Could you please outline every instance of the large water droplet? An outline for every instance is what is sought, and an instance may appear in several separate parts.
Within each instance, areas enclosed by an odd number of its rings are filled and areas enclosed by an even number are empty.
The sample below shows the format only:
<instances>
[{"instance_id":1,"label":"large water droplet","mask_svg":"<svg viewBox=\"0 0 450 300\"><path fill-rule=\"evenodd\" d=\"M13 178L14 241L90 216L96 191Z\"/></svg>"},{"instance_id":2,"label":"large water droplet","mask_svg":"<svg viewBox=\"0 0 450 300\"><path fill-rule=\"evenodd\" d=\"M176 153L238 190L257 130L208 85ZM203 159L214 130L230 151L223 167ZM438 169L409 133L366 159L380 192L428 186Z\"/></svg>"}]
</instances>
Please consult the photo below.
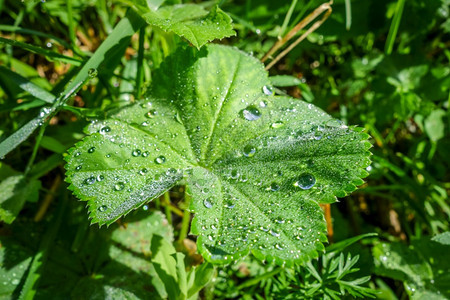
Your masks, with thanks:
<instances>
[{"instance_id":1,"label":"large water droplet","mask_svg":"<svg viewBox=\"0 0 450 300\"><path fill-rule=\"evenodd\" d=\"M206 208L210 208L214 205L213 204L212 198L208 198L204 200L203 203Z\"/></svg>"},{"instance_id":2,"label":"large water droplet","mask_svg":"<svg viewBox=\"0 0 450 300\"><path fill-rule=\"evenodd\" d=\"M264 85L262 89L263 93L268 96L272 95L273 93L273 88L271 86L265 85Z\"/></svg>"},{"instance_id":3,"label":"large water droplet","mask_svg":"<svg viewBox=\"0 0 450 300\"><path fill-rule=\"evenodd\" d=\"M86 179L85 179L84 183L90 185L94 184L96 182L96 178L94 177L90 177Z\"/></svg>"},{"instance_id":4,"label":"large water droplet","mask_svg":"<svg viewBox=\"0 0 450 300\"><path fill-rule=\"evenodd\" d=\"M114 185L114 190L116 191L120 191L124 189L125 188L125 184L123 182L119 182Z\"/></svg>"},{"instance_id":5,"label":"large water droplet","mask_svg":"<svg viewBox=\"0 0 450 300\"><path fill-rule=\"evenodd\" d=\"M98 210L98 211L103 212L105 212L107 210L107 206L105 205L103 205L99 207Z\"/></svg>"},{"instance_id":6,"label":"large water droplet","mask_svg":"<svg viewBox=\"0 0 450 300\"><path fill-rule=\"evenodd\" d=\"M88 76L91 78L93 78L97 76L98 74L98 73L97 69L93 68L90 68L88 71Z\"/></svg>"},{"instance_id":7,"label":"large water droplet","mask_svg":"<svg viewBox=\"0 0 450 300\"><path fill-rule=\"evenodd\" d=\"M94 147L92 147L88 149L88 153L92 153L96 151L94 150L97 148Z\"/></svg>"},{"instance_id":8,"label":"large water droplet","mask_svg":"<svg viewBox=\"0 0 450 300\"><path fill-rule=\"evenodd\" d=\"M132 156L137 157L141 155L141 151L139 149L135 149L134 151L133 149Z\"/></svg>"},{"instance_id":9,"label":"large water droplet","mask_svg":"<svg viewBox=\"0 0 450 300\"><path fill-rule=\"evenodd\" d=\"M259 109L256 107L252 105L250 105L241 112L243 117L247 120L249 121L253 121L258 119L261 117L261 113Z\"/></svg>"},{"instance_id":10,"label":"large water droplet","mask_svg":"<svg viewBox=\"0 0 450 300\"><path fill-rule=\"evenodd\" d=\"M155 159L155 163L160 164L161 164L165 163L166 159L164 156L160 156Z\"/></svg>"},{"instance_id":11,"label":"large water droplet","mask_svg":"<svg viewBox=\"0 0 450 300\"><path fill-rule=\"evenodd\" d=\"M108 126L104 126L106 127L102 127L100 130L101 133L106 133L111 131L111 128Z\"/></svg>"},{"instance_id":12,"label":"large water droplet","mask_svg":"<svg viewBox=\"0 0 450 300\"><path fill-rule=\"evenodd\" d=\"M310 174L307 173L300 176L297 182L294 183L294 186L300 187L302 189L307 190L313 187L316 182L316 180L314 176Z\"/></svg>"},{"instance_id":13,"label":"large water droplet","mask_svg":"<svg viewBox=\"0 0 450 300\"><path fill-rule=\"evenodd\" d=\"M149 118L153 118L157 115L157 111L155 110L152 110L148 111L145 115L145 117Z\"/></svg>"},{"instance_id":14,"label":"large water droplet","mask_svg":"<svg viewBox=\"0 0 450 300\"><path fill-rule=\"evenodd\" d=\"M254 155L256 152L256 148L251 145L248 145L244 147L244 149L243 153L246 157L250 157L254 156Z\"/></svg>"}]
</instances>

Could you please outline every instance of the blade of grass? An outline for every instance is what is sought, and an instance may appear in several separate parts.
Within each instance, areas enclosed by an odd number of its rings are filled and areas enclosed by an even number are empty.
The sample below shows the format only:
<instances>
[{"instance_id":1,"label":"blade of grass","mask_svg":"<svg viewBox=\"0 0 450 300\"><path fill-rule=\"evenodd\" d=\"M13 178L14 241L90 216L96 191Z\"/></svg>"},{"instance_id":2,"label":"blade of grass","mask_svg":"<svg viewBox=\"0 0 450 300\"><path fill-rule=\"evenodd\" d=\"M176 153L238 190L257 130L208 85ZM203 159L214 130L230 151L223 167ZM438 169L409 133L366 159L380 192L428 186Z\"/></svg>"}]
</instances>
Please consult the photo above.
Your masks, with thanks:
<instances>
[{"instance_id":1,"label":"blade of grass","mask_svg":"<svg viewBox=\"0 0 450 300\"><path fill-rule=\"evenodd\" d=\"M352 21L351 1L352 0L345 0L345 5L346 23L346 30L350 30L351 25Z\"/></svg>"},{"instance_id":2,"label":"blade of grass","mask_svg":"<svg viewBox=\"0 0 450 300\"><path fill-rule=\"evenodd\" d=\"M292 16L292 14L294 10L297 3L297 0L292 0L291 4L286 15L281 28L280 29L278 36L281 37L285 32L290 20Z\"/></svg>"},{"instance_id":3,"label":"blade of grass","mask_svg":"<svg viewBox=\"0 0 450 300\"><path fill-rule=\"evenodd\" d=\"M46 102L51 104L54 102L55 96L46 90L35 84L27 79L16 73L0 65L0 75L3 75L10 79L10 82L16 85L23 90L26 91L35 97Z\"/></svg>"},{"instance_id":4,"label":"blade of grass","mask_svg":"<svg viewBox=\"0 0 450 300\"><path fill-rule=\"evenodd\" d=\"M17 26L7 25L0 25L0 31L12 32L14 33L27 34L29 35L43 37L49 39L58 43L66 48L71 49L72 49L71 45L69 44L64 40L57 37L53 35L38 31Z\"/></svg>"},{"instance_id":5,"label":"blade of grass","mask_svg":"<svg viewBox=\"0 0 450 300\"><path fill-rule=\"evenodd\" d=\"M136 92L135 97L137 100L140 99L141 95L141 87L144 73L143 72L144 49L145 34L146 26L144 26L140 29L139 36L139 44L138 53L137 64L136 85Z\"/></svg>"},{"instance_id":6,"label":"blade of grass","mask_svg":"<svg viewBox=\"0 0 450 300\"><path fill-rule=\"evenodd\" d=\"M27 50L34 53L43 55L44 56L50 61L60 61L60 62L72 64L72 65L77 66L81 65L82 61L78 59L72 57L66 56L56 52L44 49L43 48L13 40L8 39L0 37L0 43L3 44L19 47L25 50Z\"/></svg>"},{"instance_id":7,"label":"blade of grass","mask_svg":"<svg viewBox=\"0 0 450 300\"><path fill-rule=\"evenodd\" d=\"M405 3L405 0L398 0L397 3L393 19L390 27L385 46L385 53L389 55L390 54L392 53L393 48L396 36L397 36L398 30L402 16Z\"/></svg>"},{"instance_id":8,"label":"blade of grass","mask_svg":"<svg viewBox=\"0 0 450 300\"><path fill-rule=\"evenodd\" d=\"M144 20L132 10L129 10L126 15L117 25L113 31L100 46L94 54L84 65L72 81L68 85L60 97L54 100L54 103L45 116L38 116L30 121L24 126L0 143L0 159L3 159L5 155L15 148L30 136L37 127L43 124L44 119L48 117L48 119L55 115L62 105L64 105L70 97L78 91L89 78L89 70L96 69L109 57L115 55L118 48L125 50L125 47L117 47L125 43L129 43L132 35L144 24ZM116 61L118 64L120 61Z\"/></svg>"}]
</instances>

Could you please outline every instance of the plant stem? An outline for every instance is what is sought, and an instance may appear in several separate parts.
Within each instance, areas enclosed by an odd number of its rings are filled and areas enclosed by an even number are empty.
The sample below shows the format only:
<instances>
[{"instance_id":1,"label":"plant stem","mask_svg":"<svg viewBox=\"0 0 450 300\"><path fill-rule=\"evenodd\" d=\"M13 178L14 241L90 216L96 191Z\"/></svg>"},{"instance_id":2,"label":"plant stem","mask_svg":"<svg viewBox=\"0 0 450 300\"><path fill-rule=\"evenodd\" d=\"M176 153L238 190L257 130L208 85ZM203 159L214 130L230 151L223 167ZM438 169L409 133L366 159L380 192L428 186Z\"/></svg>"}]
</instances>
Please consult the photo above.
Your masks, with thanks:
<instances>
[{"instance_id":1,"label":"plant stem","mask_svg":"<svg viewBox=\"0 0 450 300\"><path fill-rule=\"evenodd\" d=\"M179 239L178 239L181 244L183 241L187 236L190 224L190 219L191 215L188 209L189 207L190 201L190 197L185 191L185 203L184 201L185 207L184 212L182 220L182 226L180 232Z\"/></svg>"},{"instance_id":2,"label":"plant stem","mask_svg":"<svg viewBox=\"0 0 450 300\"><path fill-rule=\"evenodd\" d=\"M323 13L324 13L321 19L317 21L309 28L295 41L286 49L279 54L267 65L265 69L268 70L302 41L311 33L321 26L329 16L332 11L331 6L333 2L332 0L330 2L324 3L317 8L300 22L281 39L276 42L272 47L264 56L260 61L264 62L274 53L279 49L292 38L301 30L317 18Z\"/></svg>"}]
</instances>

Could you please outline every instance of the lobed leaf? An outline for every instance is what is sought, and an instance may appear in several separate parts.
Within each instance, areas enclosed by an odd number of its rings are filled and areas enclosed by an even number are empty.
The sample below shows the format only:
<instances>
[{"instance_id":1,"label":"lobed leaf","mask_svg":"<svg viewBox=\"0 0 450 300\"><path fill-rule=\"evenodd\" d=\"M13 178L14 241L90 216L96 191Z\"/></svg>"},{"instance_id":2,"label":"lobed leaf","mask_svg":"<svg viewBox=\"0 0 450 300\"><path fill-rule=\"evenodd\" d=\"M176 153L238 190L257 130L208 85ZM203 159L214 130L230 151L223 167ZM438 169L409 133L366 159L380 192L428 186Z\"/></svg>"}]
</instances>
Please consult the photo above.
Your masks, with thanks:
<instances>
[{"instance_id":1,"label":"lobed leaf","mask_svg":"<svg viewBox=\"0 0 450 300\"><path fill-rule=\"evenodd\" d=\"M195 215L191 229L198 237L198 249L206 259L215 262L229 262L251 252L260 259L274 260L279 264L305 261L317 256L317 252L324 249L326 225L319 203L331 203L353 191L367 173L364 169L370 164L368 135L357 128L349 128L312 105L296 99L273 95L267 73L256 59L234 48L216 45L210 45L199 51L183 48L167 59L155 73L150 94L146 101L111 112L108 119L92 123L87 130L90 135L70 150L67 158L67 180L71 183L70 188L83 200L88 200L90 215L94 223L108 224L176 185L185 183L192 197L191 208Z\"/></svg>"},{"instance_id":2,"label":"lobed leaf","mask_svg":"<svg viewBox=\"0 0 450 300\"><path fill-rule=\"evenodd\" d=\"M202 6L195 4L186 4L182 5L165 6L155 11L149 11L142 16L149 24L158 27L165 31L171 31L180 36L185 38L196 47L200 48L208 42L214 40L235 35L232 24L232 19L224 12L216 6L209 12L205 10Z\"/></svg>"}]
</instances>

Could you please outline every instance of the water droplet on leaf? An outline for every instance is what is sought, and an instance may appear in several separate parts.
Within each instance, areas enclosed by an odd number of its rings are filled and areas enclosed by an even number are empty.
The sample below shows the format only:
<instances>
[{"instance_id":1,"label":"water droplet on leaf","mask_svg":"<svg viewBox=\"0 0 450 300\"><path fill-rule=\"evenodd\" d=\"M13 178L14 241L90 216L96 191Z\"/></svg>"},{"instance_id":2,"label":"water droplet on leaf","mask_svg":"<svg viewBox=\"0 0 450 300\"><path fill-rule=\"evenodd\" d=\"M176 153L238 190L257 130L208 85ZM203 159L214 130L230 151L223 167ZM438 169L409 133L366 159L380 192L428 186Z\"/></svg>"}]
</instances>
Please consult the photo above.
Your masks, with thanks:
<instances>
[{"instance_id":1,"label":"water droplet on leaf","mask_svg":"<svg viewBox=\"0 0 450 300\"><path fill-rule=\"evenodd\" d=\"M211 208L213 205L212 198L208 198L204 200L203 203L206 208Z\"/></svg>"},{"instance_id":2,"label":"water droplet on leaf","mask_svg":"<svg viewBox=\"0 0 450 300\"><path fill-rule=\"evenodd\" d=\"M273 93L273 88L271 86L265 85L264 85L262 89L263 93L268 96L272 95Z\"/></svg>"},{"instance_id":3,"label":"water droplet on leaf","mask_svg":"<svg viewBox=\"0 0 450 300\"><path fill-rule=\"evenodd\" d=\"M108 126L104 126L106 127L102 127L100 131L102 133L106 133L111 131L111 128Z\"/></svg>"},{"instance_id":4,"label":"water droplet on leaf","mask_svg":"<svg viewBox=\"0 0 450 300\"><path fill-rule=\"evenodd\" d=\"M125 188L125 184L123 182L119 182L114 185L114 190L116 191L120 191L124 189Z\"/></svg>"},{"instance_id":5,"label":"water droplet on leaf","mask_svg":"<svg viewBox=\"0 0 450 300\"><path fill-rule=\"evenodd\" d=\"M98 209L100 212L105 212L107 210L107 206L105 205L100 206Z\"/></svg>"},{"instance_id":6,"label":"water droplet on leaf","mask_svg":"<svg viewBox=\"0 0 450 300\"><path fill-rule=\"evenodd\" d=\"M160 164L161 164L165 163L166 159L164 156L160 156L155 159L155 163Z\"/></svg>"},{"instance_id":7,"label":"water droplet on leaf","mask_svg":"<svg viewBox=\"0 0 450 300\"><path fill-rule=\"evenodd\" d=\"M315 185L316 181L315 177L312 175L307 173L300 176L297 182L294 183L294 186L300 187L302 189L307 190L311 188Z\"/></svg>"},{"instance_id":8,"label":"water droplet on leaf","mask_svg":"<svg viewBox=\"0 0 450 300\"><path fill-rule=\"evenodd\" d=\"M90 185L94 184L96 182L96 178L94 177L90 177L86 179L85 179L84 183Z\"/></svg>"},{"instance_id":9,"label":"water droplet on leaf","mask_svg":"<svg viewBox=\"0 0 450 300\"><path fill-rule=\"evenodd\" d=\"M98 74L98 73L97 69L93 68L90 68L88 71L88 76L91 78L93 78L97 76Z\"/></svg>"},{"instance_id":10,"label":"water droplet on leaf","mask_svg":"<svg viewBox=\"0 0 450 300\"><path fill-rule=\"evenodd\" d=\"M94 150L97 148L94 147L92 147L88 149L88 153L92 153L96 151Z\"/></svg>"},{"instance_id":11,"label":"water droplet on leaf","mask_svg":"<svg viewBox=\"0 0 450 300\"><path fill-rule=\"evenodd\" d=\"M282 121L278 121L271 124L272 129L273 128L280 128L284 126L284 123Z\"/></svg>"},{"instance_id":12,"label":"water droplet on leaf","mask_svg":"<svg viewBox=\"0 0 450 300\"><path fill-rule=\"evenodd\" d=\"M157 115L157 111L155 110L152 110L148 111L145 115L145 117L149 118L153 118Z\"/></svg>"},{"instance_id":13,"label":"water droplet on leaf","mask_svg":"<svg viewBox=\"0 0 450 300\"><path fill-rule=\"evenodd\" d=\"M241 111L243 118L244 118L249 121L253 121L258 119L261 117L261 113L258 108L252 105L249 106Z\"/></svg>"},{"instance_id":14,"label":"water droplet on leaf","mask_svg":"<svg viewBox=\"0 0 450 300\"><path fill-rule=\"evenodd\" d=\"M250 157L254 156L254 155L256 152L256 148L251 145L248 145L244 147L244 149L243 153L246 157Z\"/></svg>"},{"instance_id":15,"label":"water droplet on leaf","mask_svg":"<svg viewBox=\"0 0 450 300\"><path fill-rule=\"evenodd\" d=\"M132 152L132 156L137 157L141 155L141 151L138 149L137 149Z\"/></svg>"}]
</instances>

